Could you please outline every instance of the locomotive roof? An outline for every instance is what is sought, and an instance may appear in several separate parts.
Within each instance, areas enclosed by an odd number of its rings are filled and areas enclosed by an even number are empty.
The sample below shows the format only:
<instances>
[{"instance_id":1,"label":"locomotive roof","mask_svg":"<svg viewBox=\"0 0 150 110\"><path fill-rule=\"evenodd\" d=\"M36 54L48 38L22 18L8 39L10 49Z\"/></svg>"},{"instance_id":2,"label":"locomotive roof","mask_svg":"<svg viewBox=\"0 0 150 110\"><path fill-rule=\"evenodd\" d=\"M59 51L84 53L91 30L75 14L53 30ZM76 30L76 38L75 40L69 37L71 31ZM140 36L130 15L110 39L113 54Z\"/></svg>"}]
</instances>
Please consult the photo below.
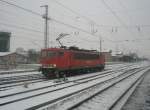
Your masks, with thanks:
<instances>
[{"instance_id":1,"label":"locomotive roof","mask_svg":"<svg viewBox=\"0 0 150 110\"><path fill-rule=\"evenodd\" d=\"M87 50L83 49L71 48L65 49L67 48L48 48L46 49L42 49L42 51L48 51L46 50L57 51L61 50L65 51L69 51L82 52L89 52L98 53L98 51L94 50Z\"/></svg>"}]
</instances>

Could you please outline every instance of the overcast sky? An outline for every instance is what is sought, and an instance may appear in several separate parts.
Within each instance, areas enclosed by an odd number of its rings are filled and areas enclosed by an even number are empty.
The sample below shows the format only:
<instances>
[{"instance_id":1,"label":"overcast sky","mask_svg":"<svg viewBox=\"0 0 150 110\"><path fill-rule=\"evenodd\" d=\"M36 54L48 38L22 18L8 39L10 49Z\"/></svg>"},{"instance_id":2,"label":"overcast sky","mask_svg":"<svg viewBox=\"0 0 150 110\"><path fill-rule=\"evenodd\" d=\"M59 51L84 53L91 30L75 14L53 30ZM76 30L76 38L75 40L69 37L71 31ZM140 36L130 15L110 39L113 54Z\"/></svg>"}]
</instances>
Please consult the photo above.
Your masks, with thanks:
<instances>
[{"instance_id":1,"label":"overcast sky","mask_svg":"<svg viewBox=\"0 0 150 110\"><path fill-rule=\"evenodd\" d=\"M115 53L117 51L122 51L125 53L133 52L137 52L141 56L150 57L150 25L150 0L56 0L3 0L20 6L31 10L40 14L44 14L45 12L44 8L39 7L42 5L49 5L49 17L70 25L81 29L81 30L69 27L69 26L61 24L52 20L49 21L49 46L59 46L55 39L57 38L60 33L66 33L71 34L60 41L67 46L77 46L81 48L92 49L99 49L99 35L102 39L102 47L103 51L107 51L111 50ZM21 47L26 50L31 48L39 50L44 47L44 21L41 17L25 11L5 3L0 0L0 30L6 31L10 31L12 33L11 42L11 51L15 51L16 48ZM95 32L92 36L92 29Z\"/></svg>"}]
</instances>

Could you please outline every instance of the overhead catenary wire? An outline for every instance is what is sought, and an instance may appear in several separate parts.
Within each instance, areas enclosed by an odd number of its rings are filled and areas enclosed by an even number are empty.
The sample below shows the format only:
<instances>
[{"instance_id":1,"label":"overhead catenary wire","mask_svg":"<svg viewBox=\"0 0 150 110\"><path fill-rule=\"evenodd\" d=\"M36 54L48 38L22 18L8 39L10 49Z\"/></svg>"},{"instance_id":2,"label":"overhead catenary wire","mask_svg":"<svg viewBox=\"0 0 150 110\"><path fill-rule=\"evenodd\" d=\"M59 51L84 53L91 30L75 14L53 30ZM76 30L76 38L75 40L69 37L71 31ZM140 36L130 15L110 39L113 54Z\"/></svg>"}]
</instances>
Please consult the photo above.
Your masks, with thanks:
<instances>
[{"instance_id":1,"label":"overhead catenary wire","mask_svg":"<svg viewBox=\"0 0 150 110\"><path fill-rule=\"evenodd\" d=\"M82 32L89 34L93 36L97 36L95 35L94 35L87 31L82 29L69 24L63 22L55 19L53 18L49 18L50 20L54 20L53 21L63 25L67 26L71 28L76 29ZM29 9L24 8L18 5L8 2L4 0L0 0L0 1L8 4L15 7L28 12L37 16L42 17L44 17L42 15Z\"/></svg>"},{"instance_id":2,"label":"overhead catenary wire","mask_svg":"<svg viewBox=\"0 0 150 110\"><path fill-rule=\"evenodd\" d=\"M106 0L101 0L102 2L105 6L114 16L120 23L120 24L126 28L128 32L129 31L132 35L133 36L134 35L132 31L131 30L130 31L128 27L121 18L117 15L115 11L113 11L111 7L104 1Z\"/></svg>"},{"instance_id":3,"label":"overhead catenary wire","mask_svg":"<svg viewBox=\"0 0 150 110\"><path fill-rule=\"evenodd\" d=\"M22 7L18 5L12 3L4 0L0 0L0 1L15 7L23 10L30 13L38 16L42 16L42 15L29 9Z\"/></svg>"},{"instance_id":4,"label":"overhead catenary wire","mask_svg":"<svg viewBox=\"0 0 150 110\"><path fill-rule=\"evenodd\" d=\"M118 25L102 25L104 24L100 25L96 23L95 23L96 22L91 19L87 17L82 15L75 11L70 8L67 7L59 2L55 0L52 1L55 1L57 3L58 3L67 9L68 9L74 13L78 14L79 15L81 16L79 17L85 18L85 19L93 22L96 24L94 25L99 25L101 27L113 27L122 28L122 26ZM20 6L6 1L4 0L0 0L0 1L8 4L13 6L17 8L19 8L32 14L42 17L42 14L36 12L26 8ZM150 27L150 24L140 24L138 25L129 25L125 27L127 27L136 28L137 26L144 27ZM115 12L111 10L114 14L116 17L116 13ZM104 3L108 6L104 0L101 0L105 2ZM111 9L110 6L109 8Z\"/></svg>"},{"instance_id":5,"label":"overhead catenary wire","mask_svg":"<svg viewBox=\"0 0 150 110\"><path fill-rule=\"evenodd\" d=\"M98 24L93 20L92 19L81 14L68 7L61 3L56 0L53 0L54 2L66 9L73 13L86 20L91 24L94 24L90 26L92 27L90 28L94 29L94 25L98 26L99 27L110 27L110 25L100 25ZM111 27L112 27L112 26L111 25Z\"/></svg>"},{"instance_id":6,"label":"overhead catenary wire","mask_svg":"<svg viewBox=\"0 0 150 110\"><path fill-rule=\"evenodd\" d=\"M2 25L7 26L19 29L21 29L34 32L43 33L42 31L37 30L33 29L20 26L15 25L13 24L9 24L1 22L0 23Z\"/></svg>"},{"instance_id":7,"label":"overhead catenary wire","mask_svg":"<svg viewBox=\"0 0 150 110\"><path fill-rule=\"evenodd\" d=\"M75 29L80 31L84 33L86 33L92 36L99 37L99 35L92 34L92 33L85 30L72 25L65 23L54 18L49 18L49 20L51 20L57 23L64 25L73 29ZM12 3L2 0L0 0L1 1L15 7L28 12L37 16L42 17L44 17L42 15L29 9L27 9L18 5ZM109 41L111 41L110 39ZM16 26L15 25L15 27L16 27ZM23 28L22 27L22 29L23 29Z\"/></svg>"},{"instance_id":8,"label":"overhead catenary wire","mask_svg":"<svg viewBox=\"0 0 150 110\"><path fill-rule=\"evenodd\" d=\"M89 18L75 11L61 3L56 0L53 0L53 2L54 2L66 9L75 14L88 21L92 22L94 21Z\"/></svg>"},{"instance_id":9,"label":"overhead catenary wire","mask_svg":"<svg viewBox=\"0 0 150 110\"><path fill-rule=\"evenodd\" d=\"M66 26L80 31L91 35L93 36L100 37L97 35L91 34L91 33L85 30L72 25L65 23L54 18L51 18L49 19L55 22ZM29 9L27 9L18 5L8 2L4 0L0 0L0 1L8 4L15 7L28 12L32 14L37 16L42 17L42 14L40 14ZM150 27L150 25L139 25L142 27ZM113 25L99 25L102 26L112 27L112 26ZM109 40L110 42L114 42L114 43L119 41L115 41L108 39L106 40ZM133 26L135 25L131 26L125 26L128 27L136 27L137 29L137 25ZM116 28L121 27L123 26L121 26L113 26L113 27L118 27ZM21 29L26 29L23 27L19 27ZM13 25L5 24L6 25L12 26ZM13 26L17 28L18 28L18 26ZM87 19L91 21L88 17ZM32 28L31 30L33 31Z\"/></svg>"},{"instance_id":10,"label":"overhead catenary wire","mask_svg":"<svg viewBox=\"0 0 150 110\"><path fill-rule=\"evenodd\" d=\"M28 24L30 23L23 23L20 21L15 21L11 19L11 20L4 19L0 19L0 21L2 24L3 25L10 25L7 27L10 27L19 28L17 29L21 28L23 30L24 30L28 31L26 30L40 33L41 32L42 33L41 29L43 29L41 27L37 28L36 25L32 25L32 26ZM11 25L13 26L10 26Z\"/></svg>"},{"instance_id":11,"label":"overhead catenary wire","mask_svg":"<svg viewBox=\"0 0 150 110\"><path fill-rule=\"evenodd\" d=\"M144 35L141 31L141 27L139 26L137 26L138 33L139 33L141 37L146 37ZM120 1L122 0L117 0L120 5L123 9L126 9L126 6ZM130 23L132 23L132 21L131 17L127 12L127 15L129 19Z\"/></svg>"},{"instance_id":12,"label":"overhead catenary wire","mask_svg":"<svg viewBox=\"0 0 150 110\"><path fill-rule=\"evenodd\" d=\"M109 25L100 25L96 23L96 22L89 18L85 16L84 16L81 14L68 7L61 3L56 0L53 0L54 2L66 9L75 14L84 19L89 21L90 22L95 23L93 24L99 27L116 27L117 29L120 28L125 28L132 34L134 33L132 32L127 28L137 28L137 26L137 25L130 25L126 25L118 15L108 6L104 0L103 0L104 4L109 10L110 12L111 10L111 13L118 19L116 20L120 20L119 21L122 25L123 26ZM126 42L130 40L115 41L108 39L107 38L108 41L116 43L119 42ZM139 25L138 26L143 27L150 27L150 25ZM126 7L123 7L125 5L122 4L122 7L125 8Z\"/></svg>"},{"instance_id":13,"label":"overhead catenary wire","mask_svg":"<svg viewBox=\"0 0 150 110\"><path fill-rule=\"evenodd\" d=\"M34 31L34 32L38 32L43 33L37 30L34 30L29 28L23 27L22 26L13 25L13 24L6 24L6 23L1 23L1 22L0 23L1 25L9 26L14 28L19 28L19 29L27 30L27 31ZM58 23L71 27L71 28L74 28L81 31L81 29L80 28L77 28L76 27L68 24L65 24L65 23L58 21L56 19L52 19L54 21ZM92 34L89 32L84 30L82 30L82 32L89 33L89 34ZM97 41L94 41L92 43L97 42ZM24 10L25 8L21 8L22 9ZM20 6L16 8L20 8ZM89 42L89 40L85 40ZM16 6L16 5L13 5L13 6ZM12 5L12 2L11 5ZM40 14L37 14L40 15ZM1 0L0 0L1 1ZM3 0L2 1L3 1ZM6 2L7 3L7 2ZM16 35L15 35L16 36Z\"/></svg>"},{"instance_id":14,"label":"overhead catenary wire","mask_svg":"<svg viewBox=\"0 0 150 110\"><path fill-rule=\"evenodd\" d=\"M7 18L11 19L15 19L19 17L20 20L22 20L26 17L23 16L21 16L17 13L14 13L9 11L3 10L5 9L0 9L0 13L6 15L7 17ZM41 19L37 20L34 18L30 17L32 20L33 18L32 23L33 24L39 24L40 23L41 25L42 18L41 21L38 21ZM37 18L37 17L36 16L36 18Z\"/></svg>"},{"instance_id":15,"label":"overhead catenary wire","mask_svg":"<svg viewBox=\"0 0 150 110\"><path fill-rule=\"evenodd\" d=\"M56 0L53 0L54 2L66 9L73 13L86 20L90 22L95 23L93 24L99 27L114 27L121 28L125 26L115 25L102 25L98 24L93 20L92 19L81 14L68 7L61 3ZM125 23L119 18L121 17L118 17L114 11L109 7L109 11L110 9L111 11L114 15L115 17L116 15L116 17L120 22L121 24L125 25ZM137 26L144 27L150 27L150 25L126 25L126 27L136 28ZM108 5L107 5L105 1L103 0L105 2L105 6L106 4L108 8ZM125 5L121 4L124 5L122 7Z\"/></svg>"}]
</instances>

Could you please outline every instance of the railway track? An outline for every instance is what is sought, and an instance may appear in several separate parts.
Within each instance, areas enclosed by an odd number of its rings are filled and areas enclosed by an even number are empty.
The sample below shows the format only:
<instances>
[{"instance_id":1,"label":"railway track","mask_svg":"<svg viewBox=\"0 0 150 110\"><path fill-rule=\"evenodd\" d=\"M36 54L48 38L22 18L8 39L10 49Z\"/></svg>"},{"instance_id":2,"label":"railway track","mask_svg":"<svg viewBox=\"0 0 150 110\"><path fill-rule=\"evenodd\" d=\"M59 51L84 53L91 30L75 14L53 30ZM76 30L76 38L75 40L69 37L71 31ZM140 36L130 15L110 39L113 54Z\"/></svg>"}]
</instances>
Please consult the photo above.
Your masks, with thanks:
<instances>
[{"instance_id":1,"label":"railway track","mask_svg":"<svg viewBox=\"0 0 150 110\"><path fill-rule=\"evenodd\" d=\"M0 91L9 90L10 89L14 89L16 87L22 86L27 82L25 81L23 82L19 82L11 84L12 83L1 85L0 86ZM38 80L39 79L35 80L27 81L28 84L33 84L43 82L48 81L48 79L40 79Z\"/></svg>"},{"instance_id":2,"label":"railway track","mask_svg":"<svg viewBox=\"0 0 150 110\"><path fill-rule=\"evenodd\" d=\"M42 78L38 80L38 79L31 81L33 80L22 80L18 79L19 80L21 81L14 81L13 78L16 77L15 79L17 80L17 77L19 78L19 76L12 76L10 73L9 75L11 75L11 76L7 77L4 77L0 78L0 80L2 80L4 81L1 81L0 86L0 90L6 90L10 88L11 87L19 86L24 85L24 81L29 81L27 82L31 84L35 83L42 82L46 80L47 79L42 80L44 79ZM130 67L134 64L127 64L125 65L123 64L119 67L117 67L113 70L117 70L118 68L120 69L123 68L121 69L128 67ZM112 69L107 69L110 70ZM15 72L14 74L16 74ZM11 81L12 79L12 83ZM23 84L22 82L23 81Z\"/></svg>"},{"instance_id":3,"label":"railway track","mask_svg":"<svg viewBox=\"0 0 150 110\"><path fill-rule=\"evenodd\" d=\"M9 77L2 77L2 78L0 78L1 79L6 81L4 83L2 82L0 83L0 89L2 91L2 90L6 90L9 89L10 87L21 86L21 85L24 85L24 82L22 83L22 81L13 81L12 83L11 81L13 77L12 75L9 74L10 75ZM42 82L45 81L46 79L43 80L43 79L40 79L39 80L37 79L37 80L34 80L32 81L32 80L24 80L24 81L28 81L28 83L33 84L34 83ZM120 67L120 70L121 68L123 69L123 68L130 67L133 65L131 64L130 65L128 64L128 65L124 65L122 64L122 66ZM8 78L9 80L7 80ZM18 79L18 80L20 80L20 79ZM9 82L7 83L7 81ZM117 69L117 68L114 68ZM15 76L16 77L16 76ZM19 78L19 77L18 78ZM10 78L10 79L9 78ZM17 79L17 78L16 79ZM1 83L2 83L2 84Z\"/></svg>"},{"instance_id":4,"label":"railway track","mask_svg":"<svg viewBox=\"0 0 150 110\"><path fill-rule=\"evenodd\" d=\"M81 110L85 109L87 110L88 108L88 106L90 108L95 107L94 106L92 102L90 102L91 103L91 107L90 107L89 106L89 105L90 104L86 102L93 99L92 98L100 94L101 96L102 103L103 102L105 101L103 100L105 95L103 94L102 96L101 94L106 92L108 90L110 90L110 92L107 95L106 99L107 99L105 103L107 103L108 100L110 96L112 89L111 90L110 89L110 88L115 87L113 86L125 80L126 79L127 79L131 76L136 74L138 72L142 70L144 69L141 69L141 70L137 70L135 73L135 71L130 74L125 74L120 76L120 75L114 78L107 80L106 80L103 82L98 83L90 87L85 88L87 89L80 90L78 91L62 97L58 99L52 100L48 102L32 107L27 110L31 110L34 109L51 110L67 110L65 109L70 110L75 109L80 110L81 108ZM106 109L101 108L104 110ZM107 108L106 110L108 110Z\"/></svg>"},{"instance_id":5,"label":"railway track","mask_svg":"<svg viewBox=\"0 0 150 110\"><path fill-rule=\"evenodd\" d=\"M29 75L23 75L8 77L4 77L0 78L0 85L3 85L15 83L26 81L30 81L42 79L47 79L41 74L31 74Z\"/></svg>"},{"instance_id":6,"label":"railway track","mask_svg":"<svg viewBox=\"0 0 150 110\"><path fill-rule=\"evenodd\" d=\"M141 78L139 78L132 84L131 85L128 89L125 90L123 94L118 97L117 100L115 100L113 104L109 107L109 110L121 110L124 105L127 101L128 99L132 94L135 90L137 86L141 83L144 77L144 75L142 75Z\"/></svg>"},{"instance_id":7,"label":"railway track","mask_svg":"<svg viewBox=\"0 0 150 110\"><path fill-rule=\"evenodd\" d=\"M33 69L29 70L20 70L8 71L1 71L0 73L0 77L1 75L5 75L12 74L10 75L15 74L17 73L18 75L19 73L22 74L20 73L32 72L39 71L36 69Z\"/></svg>"},{"instance_id":8,"label":"railway track","mask_svg":"<svg viewBox=\"0 0 150 110\"><path fill-rule=\"evenodd\" d=\"M43 92L43 88L39 90L42 90L42 92L41 93L37 92L37 90L34 90L34 92L32 90L33 94L31 95L31 91L30 92L28 91L28 93L26 92L26 94L29 94L30 93L30 95L24 95L25 92L22 93L12 94L11 95L8 95L7 96L5 95L5 96L1 96L2 99L0 104L2 106L8 105L8 104L13 105L14 103L20 103L21 102L22 103L22 101L24 101L24 100L30 100L31 98L35 98L40 96L42 96L46 94L53 94L55 92L61 91L65 89L71 88L76 86L81 86L84 85L85 83L92 82L93 81L93 84L96 81L100 80L100 77L99 78L97 77L92 79L91 77L90 79L87 80L87 79L79 80L74 82L74 83L72 81L71 86L70 83L67 83L67 85L65 85L65 87L58 88L56 89L56 88L58 85L55 85L55 89L48 91L48 89L45 90L45 92ZM114 79L115 77L117 77L121 75L121 72L120 75L119 75L119 73L118 73L118 76L116 76L116 73L115 76L112 75L111 78L110 77L108 77L109 75L107 75L107 77L108 79L106 80L106 79L103 78L103 81L100 82L100 83L105 83L107 80ZM15 95L17 95L17 97L18 97L19 94L23 94L24 96L21 95L20 98L15 98ZM49 103L44 103L44 105L42 104L43 106L45 106L45 104L49 104ZM132 73L134 71L135 72L135 69L132 69ZM12 99L12 100L7 101L7 97L8 99ZM129 71L126 71L126 73L129 73ZM41 104L38 105L38 107L41 106ZM55 102L56 101L56 98L55 101L54 100L52 102ZM125 72L122 72L122 74L125 73ZM57 100L61 98L57 98ZM34 109L34 108L30 108L30 109ZM102 79L102 76L101 76L101 79ZM114 78L112 78L113 76ZM139 72L139 69L138 69ZM131 69L130 72L131 72ZM33 95L33 94L35 94ZM106 77L106 76L105 76ZM74 83L75 83L75 84ZM54 85L53 85L54 86ZM93 86L93 85L92 85ZM84 88L85 89L85 88ZM86 88L87 89L87 88ZM81 90L80 91L81 91ZM83 91L83 90L82 90ZM79 91L78 92L79 92ZM36 93L37 92L37 93ZM68 95L67 95L68 96ZM36 107L37 107L37 106ZM7 108L7 107L6 107Z\"/></svg>"},{"instance_id":9,"label":"railway track","mask_svg":"<svg viewBox=\"0 0 150 110\"><path fill-rule=\"evenodd\" d=\"M123 105L127 100L128 98L132 93L135 89L138 84L142 81L144 74L142 74L137 77L134 75L119 81L119 82L112 85L101 91L99 91L96 93L75 104L74 104L66 109L69 110L77 110L75 109L80 110L87 109L89 108L93 110L96 110L100 108L103 110L121 110L121 109Z\"/></svg>"},{"instance_id":10,"label":"railway track","mask_svg":"<svg viewBox=\"0 0 150 110\"><path fill-rule=\"evenodd\" d=\"M16 92L12 94L9 94L9 96L12 96L13 94L16 95L18 94L25 93L38 90L43 89L45 89L46 87L46 89L50 87L61 85L68 83L80 81L83 80L81 81L86 80L88 81L93 80L101 77L105 77L109 75L115 74L115 72L120 71L126 70L128 68L124 67L125 68L121 68L117 70L112 70L106 71L98 72L98 74L93 74L95 73L91 74L87 75L89 74L85 74L88 76L82 75L78 78L71 80L70 78L70 80L66 82L56 83L58 84L54 84L50 85L52 84L47 84L48 86L45 86L45 85L41 87L36 88L25 91L22 91ZM48 82L52 82L52 80L48 81L49 80L42 80L43 81L28 82L31 83L44 82L45 84L45 81L48 83ZM1 87L0 86L1 89L6 88L7 88L7 85L6 87L5 85ZM14 85L8 85L8 86L9 87L16 86ZM24 84L20 84L18 85L22 85ZM12 91L16 91L18 90L14 90ZM135 67L133 70L136 69ZM0 97L1 99L1 94ZM5 97L7 96L6 94Z\"/></svg>"}]
</instances>

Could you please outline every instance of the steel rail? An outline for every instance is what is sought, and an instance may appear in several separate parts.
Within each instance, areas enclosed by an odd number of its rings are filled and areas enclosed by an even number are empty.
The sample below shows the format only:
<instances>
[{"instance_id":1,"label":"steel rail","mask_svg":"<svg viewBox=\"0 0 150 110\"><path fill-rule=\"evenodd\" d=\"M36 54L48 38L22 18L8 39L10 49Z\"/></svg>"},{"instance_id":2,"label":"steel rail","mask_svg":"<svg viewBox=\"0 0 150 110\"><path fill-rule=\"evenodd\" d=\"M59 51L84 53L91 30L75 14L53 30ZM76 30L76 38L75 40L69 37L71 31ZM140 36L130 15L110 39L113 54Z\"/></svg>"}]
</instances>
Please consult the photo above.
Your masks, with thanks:
<instances>
[{"instance_id":1,"label":"steel rail","mask_svg":"<svg viewBox=\"0 0 150 110\"><path fill-rule=\"evenodd\" d=\"M47 88L45 89L52 87L65 84L68 83L74 82L81 81L86 79L88 81L86 82L91 81L99 78L105 77L109 75L115 74L110 72L115 72L124 70L126 69L118 69L120 70L112 71L114 70L106 71L105 71L102 73L91 76L86 77L77 79L74 80L61 83L59 83L52 85L41 87L38 88L25 91L14 93L2 96L0 96L0 98L2 98L16 95L30 92L39 90L43 89ZM138 68L133 68L130 70L125 71L127 72L132 71ZM105 75L105 76L101 76L101 75ZM89 77L91 79L91 80L89 80ZM91 78L95 78L93 79L92 79Z\"/></svg>"},{"instance_id":2,"label":"steel rail","mask_svg":"<svg viewBox=\"0 0 150 110\"><path fill-rule=\"evenodd\" d=\"M83 100L82 101L75 104L67 109L67 110L71 110L75 109L80 106L84 103L85 103L95 97L103 92L104 92L112 87L118 83L124 80L125 79L126 79L133 75L137 73L137 72L134 73L126 77L115 83L110 86L109 86L101 91L98 92ZM142 75L142 76L137 79L124 93L116 100L118 101L116 101L112 104L108 110L112 110L112 109L123 96L136 84L141 78L142 77L143 77L145 73L143 74Z\"/></svg>"},{"instance_id":3,"label":"steel rail","mask_svg":"<svg viewBox=\"0 0 150 110\"><path fill-rule=\"evenodd\" d=\"M33 97L40 96L40 95L48 94L49 93L64 89L66 88L72 87L77 85L79 85L87 82L87 80L82 82L77 83L69 86L66 86L66 87L59 88L54 90L46 91L46 92L43 92L35 95L29 96L28 97L20 98L20 99L12 100L12 101L5 102L0 104L0 106L7 105L7 104L14 103L14 102L18 102L18 101L25 100L25 99L33 98ZM98 79L98 78L94 78L89 80L89 81L95 80L95 79ZM121 76L123 73L126 73L126 72L123 72L121 75L118 75L118 76ZM103 82L100 82L100 83L103 83ZM100 76L99 78L101 78ZM114 79L114 78L111 78ZM106 82L106 81L103 81ZM109 79L110 80L110 79ZM108 80L107 80L108 81ZM86 89L85 90L86 90ZM82 91L82 90L81 90Z\"/></svg>"},{"instance_id":4,"label":"steel rail","mask_svg":"<svg viewBox=\"0 0 150 110\"><path fill-rule=\"evenodd\" d=\"M124 93L119 97L118 98L109 108L109 110L113 110L113 109L120 101L121 100L122 100L125 95L134 87L134 88L131 93L130 95L132 95L132 94L136 88L136 86L137 86L143 81L144 77L147 73L146 71L142 76L137 79L125 92L124 90ZM129 97L127 99L126 97L125 103L127 101ZM122 107L124 105L123 103Z\"/></svg>"},{"instance_id":5,"label":"steel rail","mask_svg":"<svg viewBox=\"0 0 150 110\"><path fill-rule=\"evenodd\" d=\"M74 95L87 90L97 86L101 84L104 84L113 80L116 80L116 78L119 78L123 75L125 74L121 74L121 75L116 76L118 77L114 77L110 79L106 80L102 82L97 83L89 87L87 87L83 89L77 91L63 96L58 98L44 103L31 107L25 110L31 110L40 108L47 105L55 103L55 102L63 100L65 98L67 98ZM120 81L126 78L127 78L132 75L137 73L137 71L135 72L134 72L131 74L127 76L120 80ZM102 90L102 91L106 90L108 87ZM112 84L112 85L117 84L115 83L119 83L117 82ZM139 71L142 71L140 70L142 69L138 70Z\"/></svg>"}]
</instances>

